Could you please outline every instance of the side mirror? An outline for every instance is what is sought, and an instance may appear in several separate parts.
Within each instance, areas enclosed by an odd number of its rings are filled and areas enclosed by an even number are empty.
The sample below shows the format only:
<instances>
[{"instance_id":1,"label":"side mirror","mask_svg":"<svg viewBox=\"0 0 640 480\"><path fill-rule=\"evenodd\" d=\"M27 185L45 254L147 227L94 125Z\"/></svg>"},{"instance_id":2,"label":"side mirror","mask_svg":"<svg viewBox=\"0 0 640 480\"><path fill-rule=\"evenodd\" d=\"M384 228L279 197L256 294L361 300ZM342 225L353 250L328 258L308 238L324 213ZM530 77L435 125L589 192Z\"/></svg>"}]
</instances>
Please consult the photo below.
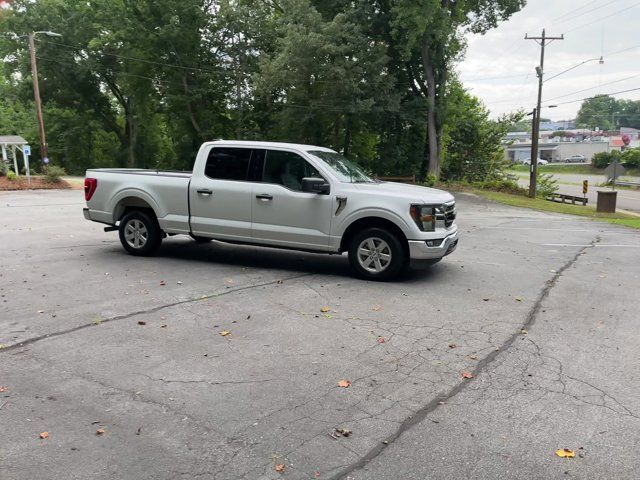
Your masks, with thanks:
<instances>
[{"instance_id":1,"label":"side mirror","mask_svg":"<svg viewBox=\"0 0 640 480\"><path fill-rule=\"evenodd\" d=\"M323 178L309 177L307 178L303 178L302 181L301 190L304 192L322 194L330 194L330 186Z\"/></svg>"}]
</instances>

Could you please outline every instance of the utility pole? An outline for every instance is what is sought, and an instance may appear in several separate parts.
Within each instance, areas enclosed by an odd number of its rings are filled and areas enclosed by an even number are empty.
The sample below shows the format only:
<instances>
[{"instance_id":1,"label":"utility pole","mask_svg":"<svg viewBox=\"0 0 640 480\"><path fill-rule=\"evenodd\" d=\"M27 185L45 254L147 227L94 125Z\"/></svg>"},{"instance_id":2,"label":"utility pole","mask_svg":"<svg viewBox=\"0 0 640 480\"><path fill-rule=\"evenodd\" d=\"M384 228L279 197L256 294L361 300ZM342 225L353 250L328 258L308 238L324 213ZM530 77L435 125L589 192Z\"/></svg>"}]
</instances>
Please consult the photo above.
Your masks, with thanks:
<instances>
[{"instance_id":1,"label":"utility pole","mask_svg":"<svg viewBox=\"0 0 640 480\"><path fill-rule=\"evenodd\" d=\"M538 88L537 105L534 111L532 130L531 159L530 170L530 176L529 195L532 199L536 197L537 181L537 174L538 142L541 111L542 88L543 82L545 46L555 40L564 40L564 36L556 37L551 37L547 36L544 28L540 37L529 37L527 33L524 39L536 41L541 47L540 63L536 70L539 82Z\"/></svg>"},{"instance_id":2,"label":"utility pole","mask_svg":"<svg viewBox=\"0 0 640 480\"><path fill-rule=\"evenodd\" d=\"M38 129L40 144L40 149L41 159L44 165L48 163L48 149L46 141L45 134L42 111L38 77L36 60L35 45L34 39L35 37L35 33L29 33L29 44L31 63L32 77L35 103L38 125Z\"/></svg>"},{"instance_id":3,"label":"utility pole","mask_svg":"<svg viewBox=\"0 0 640 480\"><path fill-rule=\"evenodd\" d=\"M46 141L42 110L36 59L35 42L35 36L38 34L44 34L53 37L61 37L61 35L57 33L49 31L38 31L28 34L31 65L34 96L38 125L38 129L40 144L40 151L42 163L45 165L49 163L48 154L48 146Z\"/></svg>"}]
</instances>

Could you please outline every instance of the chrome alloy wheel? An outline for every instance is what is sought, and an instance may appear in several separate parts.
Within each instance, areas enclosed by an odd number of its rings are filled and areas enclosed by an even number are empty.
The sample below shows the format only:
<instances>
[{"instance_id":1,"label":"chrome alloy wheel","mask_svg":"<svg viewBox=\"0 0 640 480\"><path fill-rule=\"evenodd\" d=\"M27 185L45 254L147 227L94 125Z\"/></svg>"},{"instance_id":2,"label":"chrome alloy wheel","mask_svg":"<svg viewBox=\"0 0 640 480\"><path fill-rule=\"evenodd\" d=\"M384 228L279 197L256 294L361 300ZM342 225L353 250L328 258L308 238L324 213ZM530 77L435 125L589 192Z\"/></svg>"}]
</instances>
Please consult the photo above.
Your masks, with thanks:
<instances>
[{"instance_id":1,"label":"chrome alloy wheel","mask_svg":"<svg viewBox=\"0 0 640 480\"><path fill-rule=\"evenodd\" d=\"M138 249L144 247L147 242L149 235L148 231L144 223L139 220L134 218L127 222L124 228L124 236L127 244L133 248Z\"/></svg>"},{"instance_id":2,"label":"chrome alloy wheel","mask_svg":"<svg viewBox=\"0 0 640 480\"><path fill-rule=\"evenodd\" d=\"M379 273L385 270L391 263L392 255L390 246L383 240L377 237L371 237L362 241L359 246L357 252L357 256L360 266L370 273Z\"/></svg>"}]
</instances>

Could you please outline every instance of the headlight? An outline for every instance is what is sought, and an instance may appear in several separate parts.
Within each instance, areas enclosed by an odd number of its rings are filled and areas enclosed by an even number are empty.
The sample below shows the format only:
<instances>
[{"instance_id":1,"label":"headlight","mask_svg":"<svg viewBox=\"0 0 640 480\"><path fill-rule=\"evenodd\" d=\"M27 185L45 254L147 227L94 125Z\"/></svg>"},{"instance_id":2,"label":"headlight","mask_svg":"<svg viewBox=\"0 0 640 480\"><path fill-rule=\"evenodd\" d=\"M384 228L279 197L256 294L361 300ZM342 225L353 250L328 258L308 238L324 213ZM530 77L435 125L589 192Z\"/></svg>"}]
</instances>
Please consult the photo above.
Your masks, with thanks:
<instances>
[{"instance_id":1,"label":"headlight","mask_svg":"<svg viewBox=\"0 0 640 480\"><path fill-rule=\"evenodd\" d=\"M418 227L421 231L430 232L435 231L436 221L436 216L439 212L440 206L426 205L411 205L410 210L410 214Z\"/></svg>"}]
</instances>

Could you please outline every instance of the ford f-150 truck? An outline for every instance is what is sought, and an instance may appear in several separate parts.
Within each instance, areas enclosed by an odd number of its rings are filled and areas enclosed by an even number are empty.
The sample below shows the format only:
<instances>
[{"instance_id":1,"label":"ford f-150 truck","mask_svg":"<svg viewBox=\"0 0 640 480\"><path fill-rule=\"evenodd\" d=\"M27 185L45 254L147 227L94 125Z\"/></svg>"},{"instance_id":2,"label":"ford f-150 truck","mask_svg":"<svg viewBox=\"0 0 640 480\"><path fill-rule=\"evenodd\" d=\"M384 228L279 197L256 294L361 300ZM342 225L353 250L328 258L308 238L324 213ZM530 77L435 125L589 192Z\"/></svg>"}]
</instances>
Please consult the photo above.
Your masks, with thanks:
<instances>
[{"instance_id":1,"label":"ford f-150 truck","mask_svg":"<svg viewBox=\"0 0 640 480\"><path fill-rule=\"evenodd\" d=\"M105 231L118 230L122 246L132 255L152 255L168 235L187 234L197 242L218 241L337 254L348 252L350 265L360 277L382 280L393 279L407 264L416 262L435 263L454 250L458 242L454 197L450 193L430 188L375 180L342 155L328 148L297 144L245 141L216 141L204 143L199 150L191 173L133 169L91 169L86 171L84 217L89 220L106 224Z\"/></svg>"}]
</instances>

